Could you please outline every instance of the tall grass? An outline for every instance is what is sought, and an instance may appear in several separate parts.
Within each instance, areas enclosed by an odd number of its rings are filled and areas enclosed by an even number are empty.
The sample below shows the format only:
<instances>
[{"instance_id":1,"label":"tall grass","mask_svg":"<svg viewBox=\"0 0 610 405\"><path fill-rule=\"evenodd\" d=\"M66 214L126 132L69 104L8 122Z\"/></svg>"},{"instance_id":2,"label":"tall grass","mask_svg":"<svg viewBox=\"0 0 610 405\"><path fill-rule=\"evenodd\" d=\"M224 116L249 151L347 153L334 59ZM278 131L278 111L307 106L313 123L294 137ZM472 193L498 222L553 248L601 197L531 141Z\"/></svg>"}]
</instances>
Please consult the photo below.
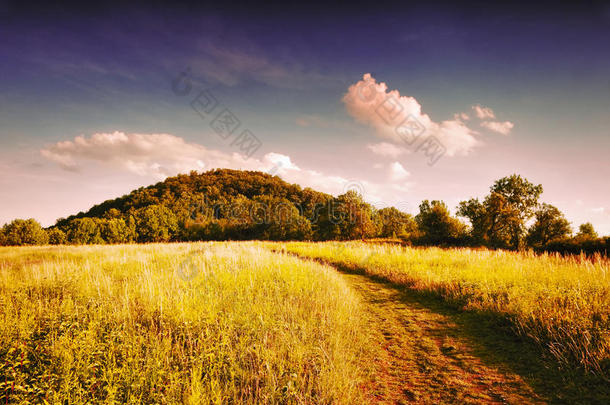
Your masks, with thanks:
<instances>
[{"instance_id":1,"label":"tall grass","mask_svg":"<svg viewBox=\"0 0 610 405\"><path fill-rule=\"evenodd\" d=\"M415 290L435 293L464 309L489 312L508 319L517 333L531 338L538 342L562 364L580 367L610 378L610 262L604 259L588 260L582 257L563 258L551 255L536 256L530 253L461 249L420 248L404 248L399 246L353 243L289 243L282 245L287 252L320 259L350 268L362 270L369 274Z\"/></svg>"},{"instance_id":2,"label":"tall grass","mask_svg":"<svg viewBox=\"0 0 610 405\"><path fill-rule=\"evenodd\" d=\"M172 244L171 245L4 248L0 249L0 403L83 403L87 402L154 403L357 403L361 401L358 386L361 376L356 364L364 345L358 300L335 272L324 266L270 253L254 244ZM186 263L193 266L180 273L176 272Z\"/></svg>"}]
</instances>

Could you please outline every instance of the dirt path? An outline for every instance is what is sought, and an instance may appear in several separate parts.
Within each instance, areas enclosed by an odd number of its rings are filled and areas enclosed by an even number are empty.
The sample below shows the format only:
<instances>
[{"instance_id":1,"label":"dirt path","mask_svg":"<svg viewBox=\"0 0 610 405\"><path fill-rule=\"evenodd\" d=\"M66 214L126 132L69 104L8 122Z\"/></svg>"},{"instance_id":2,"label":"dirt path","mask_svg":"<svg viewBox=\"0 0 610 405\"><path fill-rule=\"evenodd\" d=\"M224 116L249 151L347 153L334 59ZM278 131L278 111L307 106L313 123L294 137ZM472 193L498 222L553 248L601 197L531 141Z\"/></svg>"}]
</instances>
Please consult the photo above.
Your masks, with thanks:
<instances>
[{"instance_id":1,"label":"dirt path","mask_svg":"<svg viewBox=\"0 0 610 405\"><path fill-rule=\"evenodd\" d=\"M461 333L458 326L447 316L433 311L408 298L408 293L372 280L364 275L342 273L350 285L360 293L369 313L370 327L373 337L378 343L378 348L373 355L371 387L367 393L373 403L460 403L474 403L523 404L544 402L517 374L488 365L475 355L475 351Z\"/></svg>"},{"instance_id":2,"label":"dirt path","mask_svg":"<svg viewBox=\"0 0 610 405\"><path fill-rule=\"evenodd\" d=\"M563 369L551 359L545 357L544 352L530 340L517 337L506 320L493 314L458 310L434 294L418 292L367 274L361 267L348 268L339 264L295 255L303 260L313 260L334 267L361 296L366 309L370 335L373 343L369 355L362 359L362 368L368 371L369 381L363 389L372 404L537 404L541 403L564 404L610 404L610 384L604 380L577 370Z\"/></svg>"},{"instance_id":3,"label":"dirt path","mask_svg":"<svg viewBox=\"0 0 610 405\"><path fill-rule=\"evenodd\" d=\"M543 403L564 404L610 404L610 387L607 382L575 370L564 370L545 357L538 346L515 335L506 321L492 314L458 310L432 294L418 292L366 274L362 268L348 268L339 264L295 255L303 260L313 260L333 267L340 272L352 288L360 294L365 305L372 344L370 355L362 360L362 366L371 377L363 389L371 403L390 404L416 403L421 404L535 404Z\"/></svg>"}]
</instances>

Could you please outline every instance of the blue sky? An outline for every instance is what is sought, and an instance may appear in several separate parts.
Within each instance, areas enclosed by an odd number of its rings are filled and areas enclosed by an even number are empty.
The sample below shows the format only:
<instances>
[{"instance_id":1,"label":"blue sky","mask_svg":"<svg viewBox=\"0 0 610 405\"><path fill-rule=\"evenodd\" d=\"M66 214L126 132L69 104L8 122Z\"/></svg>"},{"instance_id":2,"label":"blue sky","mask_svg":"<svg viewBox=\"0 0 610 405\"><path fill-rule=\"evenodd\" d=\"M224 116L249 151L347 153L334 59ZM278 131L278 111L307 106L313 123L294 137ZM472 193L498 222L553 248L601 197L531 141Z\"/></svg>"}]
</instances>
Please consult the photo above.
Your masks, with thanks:
<instances>
[{"instance_id":1,"label":"blue sky","mask_svg":"<svg viewBox=\"0 0 610 405\"><path fill-rule=\"evenodd\" d=\"M281 163L278 172L284 179L337 194L354 183L377 205L395 205L414 213L421 199L444 199L452 208L461 200L485 194L494 179L517 172L544 186L543 200L561 208L575 227L590 220L601 233L610 234L609 180L610 61L610 8L599 5L578 6L574 8L423 5L373 9L354 5L352 9L212 9L177 7L140 10L130 7L100 7L93 10L65 8L22 8L9 2L0 6L0 145L1 223L17 217L34 217L46 224L180 171L221 166L269 170ZM401 140L380 120L372 105L360 105L356 94L371 83L383 98L391 96L426 125L426 133L437 137L447 152L431 166L426 156ZM249 158L210 127L213 116L202 118L188 104L204 88L219 101L219 111L226 107L242 122L234 137L247 128L261 141L261 147ZM188 67L193 90L186 97L172 92L172 81Z\"/></svg>"}]
</instances>

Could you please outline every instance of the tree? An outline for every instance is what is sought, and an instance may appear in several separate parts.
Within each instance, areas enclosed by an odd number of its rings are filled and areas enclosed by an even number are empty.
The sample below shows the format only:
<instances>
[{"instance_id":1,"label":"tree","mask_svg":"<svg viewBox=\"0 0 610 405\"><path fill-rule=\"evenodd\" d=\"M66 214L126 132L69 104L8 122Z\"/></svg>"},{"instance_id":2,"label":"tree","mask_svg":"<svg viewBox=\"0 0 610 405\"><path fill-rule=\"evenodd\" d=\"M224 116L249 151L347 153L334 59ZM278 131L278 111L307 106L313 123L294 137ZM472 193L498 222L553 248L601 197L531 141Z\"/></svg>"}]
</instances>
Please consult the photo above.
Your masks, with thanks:
<instances>
[{"instance_id":1,"label":"tree","mask_svg":"<svg viewBox=\"0 0 610 405\"><path fill-rule=\"evenodd\" d=\"M482 203L477 199L460 202L457 211L457 215L468 218L471 223L471 237L473 242L496 248L509 248L512 236L511 231L519 222L519 217L515 207L509 204L504 196L497 193L493 192L486 197Z\"/></svg>"},{"instance_id":2,"label":"tree","mask_svg":"<svg viewBox=\"0 0 610 405\"><path fill-rule=\"evenodd\" d=\"M77 218L75 219L71 219L66 226L67 230L66 232L68 241L74 244L103 244L104 240L101 235L101 227L98 219L92 218Z\"/></svg>"},{"instance_id":3,"label":"tree","mask_svg":"<svg viewBox=\"0 0 610 405\"><path fill-rule=\"evenodd\" d=\"M122 217L122 212L115 208L110 208L109 210L104 213L103 218L108 219L117 219Z\"/></svg>"},{"instance_id":4,"label":"tree","mask_svg":"<svg viewBox=\"0 0 610 405\"><path fill-rule=\"evenodd\" d=\"M220 224L220 220L214 219L203 223L201 222L192 223L185 225L181 240L193 241L210 240L221 240L225 239L224 227Z\"/></svg>"},{"instance_id":5,"label":"tree","mask_svg":"<svg viewBox=\"0 0 610 405\"><path fill-rule=\"evenodd\" d=\"M554 240L563 239L567 238L572 232L570 225L560 210L549 204L543 203L535 213L535 222L529 230L527 237L527 241L530 246L539 247L543 246Z\"/></svg>"},{"instance_id":6,"label":"tree","mask_svg":"<svg viewBox=\"0 0 610 405\"><path fill-rule=\"evenodd\" d=\"M599 237L593 226L590 222L586 222L588 223L581 224L579 227L579 231L576 235L576 238L581 240L590 239L596 239Z\"/></svg>"},{"instance_id":7,"label":"tree","mask_svg":"<svg viewBox=\"0 0 610 405\"><path fill-rule=\"evenodd\" d=\"M350 190L343 194L337 197L335 207L342 239L362 239L374 236L377 232L375 224L373 220L373 209L369 204L365 202L360 194L352 190Z\"/></svg>"},{"instance_id":8,"label":"tree","mask_svg":"<svg viewBox=\"0 0 610 405\"><path fill-rule=\"evenodd\" d=\"M234 198L228 199L228 203L218 206L217 214L220 218L219 223L225 231L224 233L227 238L233 240L242 240L256 238L256 224L265 222L265 214L260 212L253 201L242 195L238 195Z\"/></svg>"},{"instance_id":9,"label":"tree","mask_svg":"<svg viewBox=\"0 0 610 405\"><path fill-rule=\"evenodd\" d=\"M66 244L67 242L67 237L65 232L60 229L56 227L49 229L47 232L49 239L49 243L52 245L59 245Z\"/></svg>"},{"instance_id":10,"label":"tree","mask_svg":"<svg viewBox=\"0 0 610 405\"><path fill-rule=\"evenodd\" d=\"M453 244L459 241L465 235L466 229L465 225L457 219L451 216L449 211L445 203L441 201L434 200L430 202L425 200L419 205L419 212L415 218L417 224L419 229L422 233L422 241L426 243L435 244Z\"/></svg>"},{"instance_id":11,"label":"tree","mask_svg":"<svg viewBox=\"0 0 610 405\"><path fill-rule=\"evenodd\" d=\"M333 240L342 239L342 233L341 224L345 219L340 208L338 201L334 198L330 198L324 205L318 205L315 209L315 213L311 220L314 231L314 239L319 241L322 240Z\"/></svg>"},{"instance_id":12,"label":"tree","mask_svg":"<svg viewBox=\"0 0 610 405\"><path fill-rule=\"evenodd\" d=\"M517 249L521 247L526 230L526 222L534 215L534 211L538 205L538 199L542 191L542 185L535 185L518 175L512 175L498 180L491 186L489 195L481 202L477 199L472 199L460 202L457 212L458 215L469 219L472 227L471 236L475 242L493 247L506 248L510 247Z\"/></svg>"},{"instance_id":13,"label":"tree","mask_svg":"<svg viewBox=\"0 0 610 405\"><path fill-rule=\"evenodd\" d=\"M381 208L377 213L380 223L380 236L385 238L392 237L407 237L413 234L417 231L417 224L412 215L399 211L396 207Z\"/></svg>"},{"instance_id":14,"label":"tree","mask_svg":"<svg viewBox=\"0 0 610 405\"><path fill-rule=\"evenodd\" d=\"M522 244L523 236L526 231L525 224L534 215L534 211L538 205L538 200L540 195L543 191L542 185L535 185L519 175L514 174L510 176L502 178L496 181L490 190L492 194L497 194L503 197L507 205L510 212L506 225L511 235L511 244L514 249L519 249Z\"/></svg>"},{"instance_id":15,"label":"tree","mask_svg":"<svg viewBox=\"0 0 610 405\"><path fill-rule=\"evenodd\" d=\"M255 198L255 203L251 208L251 216L256 225L254 234L259 238L270 240L303 240L312 238L312 230L310 221L301 215L301 213L291 202L284 198L276 198L268 196L260 196Z\"/></svg>"},{"instance_id":16,"label":"tree","mask_svg":"<svg viewBox=\"0 0 610 405\"><path fill-rule=\"evenodd\" d=\"M108 219L101 221L101 235L105 242L111 244L116 244L133 242L136 238L135 229L130 228L123 218L109 217L113 219Z\"/></svg>"},{"instance_id":17,"label":"tree","mask_svg":"<svg viewBox=\"0 0 610 405\"><path fill-rule=\"evenodd\" d=\"M469 200L460 202L457 208L457 215L463 217L468 218L471 224L471 236L474 242L478 244L489 244L490 222L490 216L488 212L487 205L482 203L477 198L472 198Z\"/></svg>"},{"instance_id":18,"label":"tree","mask_svg":"<svg viewBox=\"0 0 610 405\"><path fill-rule=\"evenodd\" d=\"M5 244L10 246L33 245L42 245L48 243L48 237L45 231L37 221L33 219L29 219L25 220L21 219L14 219L11 223L4 225L3 229L4 241Z\"/></svg>"},{"instance_id":19,"label":"tree","mask_svg":"<svg viewBox=\"0 0 610 405\"><path fill-rule=\"evenodd\" d=\"M151 205L139 209L135 211L134 215L138 238L138 242L165 242L169 241L177 234L178 228L178 222L173 212L168 208L162 205Z\"/></svg>"}]
</instances>

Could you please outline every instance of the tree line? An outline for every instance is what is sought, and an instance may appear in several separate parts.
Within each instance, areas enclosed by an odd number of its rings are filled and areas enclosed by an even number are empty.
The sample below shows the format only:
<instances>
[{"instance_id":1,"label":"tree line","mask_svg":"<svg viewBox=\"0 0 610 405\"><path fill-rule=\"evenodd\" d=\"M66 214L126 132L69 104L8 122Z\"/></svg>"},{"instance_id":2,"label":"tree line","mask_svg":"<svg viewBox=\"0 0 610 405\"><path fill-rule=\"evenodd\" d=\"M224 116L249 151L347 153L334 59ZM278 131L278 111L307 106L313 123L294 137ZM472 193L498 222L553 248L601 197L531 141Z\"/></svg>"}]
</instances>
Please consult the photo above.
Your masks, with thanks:
<instances>
[{"instance_id":1,"label":"tree line","mask_svg":"<svg viewBox=\"0 0 610 405\"><path fill-rule=\"evenodd\" d=\"M498 180L490 187L489 194L481 200L475 198L460 202L453 217L444 201L423 201L419 206L419 213L414 216L392 207L377 209L365 202L357 192L349 191L337 197L285 182L278 177L258 172L222 169L173 177L149 187L137 189L125 196L104 202L74 216L59 219L54 226L45 229L33 219L17 219L3 226L0 231L0 245L10 246L56 244L106 244L214 240L345 240L375 238L394 238L413 245L476 246L517 250L526 248L571 253L608 251L609 238L599 238L590 223L582 224L575 236L570 224L560 210L553 206L539 201L543 188L518 175L511 175Z\"/></svg>"}]
</instances>

